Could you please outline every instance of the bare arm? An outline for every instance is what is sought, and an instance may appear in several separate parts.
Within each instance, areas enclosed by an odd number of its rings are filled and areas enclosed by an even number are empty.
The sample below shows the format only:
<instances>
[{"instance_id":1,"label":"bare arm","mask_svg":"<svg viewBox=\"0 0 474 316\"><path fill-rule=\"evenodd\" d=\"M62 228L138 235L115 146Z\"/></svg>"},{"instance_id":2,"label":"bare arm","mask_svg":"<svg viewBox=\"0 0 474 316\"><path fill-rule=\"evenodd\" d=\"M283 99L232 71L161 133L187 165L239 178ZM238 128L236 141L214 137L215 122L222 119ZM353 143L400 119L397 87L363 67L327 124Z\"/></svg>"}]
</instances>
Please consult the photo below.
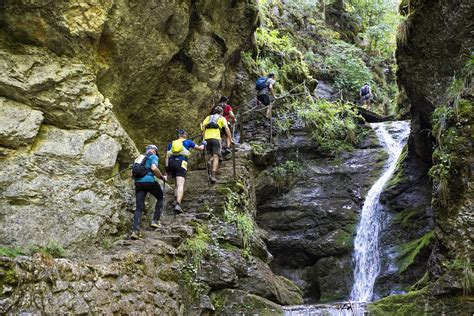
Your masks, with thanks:
<instances>
[{"instance_id":1,"label":"bare arm","mask_svg":"<svg viewBox=\"0 0 474 316\"><path fill-rule=\"evenodd\" d=\"M229 115L230 120L229 121L235 122L235 116L232 110L231 112L230 110Z\"/></svg>"},{"instance_id":2,"label":"bare arm","mask_svg":"<svg viewBox=\"0 0 474 316\"><path fill-rule=\"evenodd\" d=\"M205 148L205 146L203 145L198 145L200 146L197 145L193 148L199 150L199 151L203 151Z\"/></svg>"},{"instance_id":3,"label":"bare arm","mask_svg":"<svg viewBox=\"0 0 474 316\"><path fill-rule=\"evenodd\" d=\"M227 144L227 147L230 147L231 143L233 143L231 132L228 126L228 124L226 124L225 127L225 131L227 136L226 140Z\"/></svg>"},{"instance_id":4,"label":"bare arm","mask_svg":"<svg viewBox=\"0 0 474 316\"><path fill-rule=\"evenodd\" d=\"M269 90L274 98L275 96L273 84L270 84L268 88L269 88Z\"/></svg>"},{"instance_id":5,"label":"bare arm","mask_svg":"<svg viewBox=\"0 0 474 316\"><path fill-rule=\"evenodd\" d=\"M160 179L166 180L166 177L162 175L158 167L154 164L151 165L151 170L156 177Z\"/></svg>"},{"instance_id":6,"label":"bare arm","mask_svg":"<svg viewBox=\"0 0 474 316\"><path fill-rule=\"evenodd\" d=\"M169 153L167 150L165 160L165 167L168 167L169 165Z\"/></svg>"}]
</instances>

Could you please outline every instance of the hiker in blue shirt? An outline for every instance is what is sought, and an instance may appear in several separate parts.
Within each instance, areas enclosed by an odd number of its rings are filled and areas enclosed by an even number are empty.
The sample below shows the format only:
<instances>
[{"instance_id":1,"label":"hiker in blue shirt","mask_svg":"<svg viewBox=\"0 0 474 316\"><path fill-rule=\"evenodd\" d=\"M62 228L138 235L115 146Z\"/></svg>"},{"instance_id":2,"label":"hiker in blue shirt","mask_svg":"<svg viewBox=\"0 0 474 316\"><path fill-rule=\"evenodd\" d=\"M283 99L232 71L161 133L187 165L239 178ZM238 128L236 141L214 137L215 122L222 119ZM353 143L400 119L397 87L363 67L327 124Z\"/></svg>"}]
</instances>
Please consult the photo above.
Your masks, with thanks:
<instances>
[{"instance_id":1,"label":"hiker in blue shirt","mask_svg":"<svg viewBox=\"0 0 474 316\"><path fill-rule=\"evenodd\" d=\"M145 155L141 155L135 160L134 164L140 164L145 167L145 175L140 177L135 177L136 205L136 209L134 213L133 224L131 238L134 239L141 239L140 230L141 218L145 202L145 198L148 192L156 198L155 210L150 227L159 228L159 220L163 205L163 192L155 177L166 181L167 177L161 174L160 170L158 168L158 148L154 145L146 145L146 151Z\"/></svg>"},{"instance_id":2,"label":"hiker in blue shirt","mask_svg":"<svg viewBox=\"0 0 474 316\"><path fill-rule=\"evenodd\" d=\"M187 169L187 161L190 155L190 149L204 150L207 143L204 141L198 146L193 141L186 139L187 133L183 130L178 130L178 138L168 145L168 149L165 160L166 172L172 176L175 180L175 194L174 209L176 213L182 213L181 202L183 198L184 190L184 186Z\"/></svg>"}]
</instances>

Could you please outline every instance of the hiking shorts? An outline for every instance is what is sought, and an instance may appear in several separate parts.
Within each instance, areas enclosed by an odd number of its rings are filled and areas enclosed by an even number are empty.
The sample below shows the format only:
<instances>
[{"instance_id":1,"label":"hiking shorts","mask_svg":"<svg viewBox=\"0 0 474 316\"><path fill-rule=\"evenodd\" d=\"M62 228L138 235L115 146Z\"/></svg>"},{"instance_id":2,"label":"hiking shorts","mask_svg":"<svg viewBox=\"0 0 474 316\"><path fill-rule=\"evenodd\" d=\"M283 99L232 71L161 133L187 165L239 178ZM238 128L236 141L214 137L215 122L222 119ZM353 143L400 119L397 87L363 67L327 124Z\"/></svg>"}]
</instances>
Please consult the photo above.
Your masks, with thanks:
<instances>
[{"instance_id":1,"label":"hiking shorts","mask_svg":"<svg viewBox=\"0 0 474 316\"><path fill-rule=\"evenodd\" d=\"M186 177L187 167L187 161L179 159L175 159L171 157L169 159L169 165L168 165L172 178L181 177Z\"/></svg>"},{"instance_id":2,"label":"hiking shorts","mask_svg":"<svg viewBox=\"0 0 474 316\"><path fill-rule=\"evenodd\" d=\"M220 156L221 152L221 140L217 139L206 139L207 145L206 144L206 149L209 155L211 155L216 154Z\"/></svg>"},{"instance_id":3,"label":"hiking shorts","mask_svg":"<svg viewBox=\"0 0 474 316\"><path fill-rule=\"evenodd\" d=\"M368 100L372 99L370 98L370 94L366 94L368 95L363 95L361 99L362 99L362 101Z\"/></svg>"},{"instance_id":4,"label":"hiking shorts","mask_svg":"<svg viewBox=\"0 0 474 316\"><path fill-rule=\"evenodd\" d=\"M263 95L258 95L257 97L258 101L265 105L266 106L270 105L270 99L269 95L265 94L261 94Z\"/></svg>"}]
</instances>

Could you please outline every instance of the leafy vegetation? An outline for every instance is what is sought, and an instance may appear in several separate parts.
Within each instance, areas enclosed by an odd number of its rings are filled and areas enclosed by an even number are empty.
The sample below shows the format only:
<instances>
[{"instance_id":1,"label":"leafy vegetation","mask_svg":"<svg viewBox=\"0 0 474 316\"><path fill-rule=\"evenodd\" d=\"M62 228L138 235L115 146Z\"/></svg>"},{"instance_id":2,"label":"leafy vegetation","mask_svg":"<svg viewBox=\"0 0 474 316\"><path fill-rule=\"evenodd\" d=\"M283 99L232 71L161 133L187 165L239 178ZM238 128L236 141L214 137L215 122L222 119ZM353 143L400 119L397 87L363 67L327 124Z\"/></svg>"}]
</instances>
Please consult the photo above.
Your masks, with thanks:
<instances>
[{"instance_id":1,"label":"leafy vegetation","mask_svg":"<svg viewBox=\"0 0 474 316\"><path fill-rule=\"evenodd\" d=\"M432 117L433 125L432 134L436 140L436 145L433 155L433 165L428 174L433 178L435 187L438 193L436 197L441 206L449 209L449 206L454 206L454 201L464 192L464 188L468 185L458 176L467 168L469 158L471 153L469 143L472 136L471 131L471 125L474 120L473 101L468 98L463 98L463 94L468 91L474 72L474 56L471 56L461 76L454 79L449 91L450 100L445 105L438 108L433 112Z\"/></svg>"},{"instance_id":2,"label":"leafy vegetation","mask_svg":"<svg viewBox=\"0 0 474 316\"><path fill-rule=\"evenodd\" d=\"M360 89L366 82L373 86L374 84L371 71L367 66L363 60L363 51L355 46L340 40L336 40L332 45L332 53L328 55L325 61L329 68L330 73L334 73L334 78L335 88L343 92L343 95L349 96Z\"/></svg>"},{"instance_id":3,"label":"leafy vegetation","mask_svg":"<svg viewBox=\"0 0 474 316\"><path fill-rule=\"evenodd\" d=\"M301 175L302 168L299 162L289 160L285 162L274 167L271 174L273 178L278 191L282 191L285 188L289 188L291 183Z\"/></svg>"},{"instance_id":4,"label":"leafy vegetation","mask_svg":"<svg viewBox=\"0 0 474 316\"><path fill-rule=\"evenodd\" d=\"M16 248L4 247L0 247L0 256L3 256L11 258L15 258L22 255L26 255L28 253L25 250L17 247Z\"/></svg>"},{"instance_id":5,"label":"leafy vegetation","mask_svg":"<svg viewBox=\"0 0 474 316\"><path fill-rule=\"evenodd\" d=\"M209 248L209 244L211 240L210 234L207 227L197 224L195 227L195 235L191 238L186 240L185 245L185 249L189 252L191 261L194 267L199 268L202 259L208 252Z\"/></svg>"},{"instance_id":6,"label":"leafy vegetation","mask_svg":"<svg viewBox=\"0 0 474 316\"><path fill-rule=\"evenodd\" d=\"M315 78L323 78L333 81L340 98L353 102L359 101L358 92L361 86L366 82L371 84L375 98L373 109L388 114L396 110L397 87L390 69L394 61L396 29L403 19L399 14L395 2L387 0L350 0L346 1L326 0L290 0L284 2L280 0L259 0L261 26L256 30L257 54L253 56L248 52L243 54L243 61L249 71L257 76L262 74L275 73L277 78L277 92L285 91L304 81L308 83L309 90L312 91L316 84ZM287 132L290 120L278 121L277 128L282 136ZM299 88L296 92L303 92ZM333 15L336 10L339 14Z\"/></svg>"},{"instance_id":7,"label":"leafy vegetation","mask_svg":"<svg viewBox=\"0 0 474 316\"><path fill-rule=\"evenodd\" d=\"M463 295L466 296L470 294L470 292L474 287L474 269L473 265L470 260L470 257L457 255L455 259L451 263L448 268L451 270L458 271L461 275L461 280L463 288Z\"/></svg>"},{"instance_id":8,"label":"leafy vegetation","mask_svg":"<svg viewBox=\"0 0 474 316\"><path fill-rule=\"evenodd\" d=\"M242 184L237 184L237 188L223 188L222 191L225 194L226 198L224 209L224 219L227 223L235 225L235 226L243 241L244 251L249 250L249 242L255 232L255 227L253 218L249 211L248 199L245 197Z\"/></svg>"},{"instance_id":9,"label":"leafy vegetation","mask_svg":"<svg viewBox=\"0 0 474 316\"><path fill-rule=\"evenodd\" d=\"M340 102L332 103L324 99L320 99L300 107L297 114L302 118L304 124L310 128L313 141L318 145L321 152L334 155L342 151L351 150L353 145L358 141L358 134L360 128L357 122L360 118L352 104Z\"/></svg>"}]
</instances>

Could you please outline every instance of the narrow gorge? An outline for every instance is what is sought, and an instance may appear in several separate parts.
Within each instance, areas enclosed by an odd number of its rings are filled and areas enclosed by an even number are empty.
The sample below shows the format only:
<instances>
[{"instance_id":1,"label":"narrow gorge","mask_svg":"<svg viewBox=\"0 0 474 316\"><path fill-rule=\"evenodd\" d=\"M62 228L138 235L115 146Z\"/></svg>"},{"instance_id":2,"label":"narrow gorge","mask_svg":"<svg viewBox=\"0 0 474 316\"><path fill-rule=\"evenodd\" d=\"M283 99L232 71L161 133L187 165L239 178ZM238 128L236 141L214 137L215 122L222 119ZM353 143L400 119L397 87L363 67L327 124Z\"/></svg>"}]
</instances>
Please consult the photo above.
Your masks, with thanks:
<instances>
[{"instance_id":1,"label":"narrow gorge","mask_svg":"<svg viewBox=\"0 0 474 316\"><path fill-rule=\"evenodd\" d=\"M473 242L474 238L473 187L473 40L474 2L466 0L169 0L2 0L0 10L0 314L11 315L248 315L472 315L474 311ZM228 96L237 120L231 127L236 149L219 164L217 184L208 182L206 155L196 151L189 157L182 214L173 212L174 180L159 181L164 193L164 208L158 229L149 228L156 199L147 196L140 240L130 239L135 202L135 187L129 171L134 160L151 143L159 147L159 168L164 172L165 146L176 137L176 130L184 128L197 144L202 140L200 124L221 96ZM256 98L255 80L273 73L276 80L271 116ZM363 84L371 86L369 105L360 104Z\"/></svg>"}]
</instances>

